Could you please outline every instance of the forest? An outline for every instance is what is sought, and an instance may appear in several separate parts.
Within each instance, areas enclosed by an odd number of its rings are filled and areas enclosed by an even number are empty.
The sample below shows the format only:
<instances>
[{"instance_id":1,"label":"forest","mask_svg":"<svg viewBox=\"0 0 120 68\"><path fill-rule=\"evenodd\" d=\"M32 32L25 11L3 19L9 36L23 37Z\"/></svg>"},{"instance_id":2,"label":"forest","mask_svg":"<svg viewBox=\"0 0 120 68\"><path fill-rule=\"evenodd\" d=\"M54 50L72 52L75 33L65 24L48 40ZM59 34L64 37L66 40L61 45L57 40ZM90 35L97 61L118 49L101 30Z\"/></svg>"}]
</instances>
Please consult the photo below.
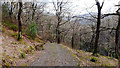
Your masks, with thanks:
<instances>
[{"instance_id":1,"label":"forest","mask_svg":"<svg viewBox=\"0 0 120 68\"><path fill-rule=\"evenodd\" d=\"M93 4L88 7L80 8L79 6L84 5L81 3L75 10L74 3L76 1L70 0L44 0L46 1L38 0L29 0L31 1L23 0L3 0L1 1L0 2L0 38L2 43L0 43L1 57L0 61L2 66L29 66L29 64L33 66L76 66L75 64L77 63L77 66L117 66L120 67L120 1L115 0L118 2L113 6L117 9L111 11L107 9L106 8L107 13L103 13L104 7L108 7L106 5L108 0L92 0ZM30 63L34 62L30 59L30 57L34 58L34 60L37 60L35 59L39 57L41 62L36 61L34 61L35 65ZM72 51L73 54L71 55L79 58L79 61L72 57L69 57ZM56 59L59 61L59 59L61 63L57 63ZM84 57L85 57L86 56L85 60L80 59ZM51 55L56 58L50 57L49 55ZM82 2L82 0L78 0L78 2ZM45 59L46 56L50 60ZM30 62L26 60L29 58ZM102 57L107 57L106 59ZM62 60L65 58L67 60ZM89 10L94 9L91 11ZM106 62L103 64L101 63ZM51 61L54 60L54 62ZM46 62L44 61L47 60ZM68 62L66 61L69 60ZM76 60L74 61L71 60ZM84 62L83 64L81 63Z\"/></svg>"}]
</instances>

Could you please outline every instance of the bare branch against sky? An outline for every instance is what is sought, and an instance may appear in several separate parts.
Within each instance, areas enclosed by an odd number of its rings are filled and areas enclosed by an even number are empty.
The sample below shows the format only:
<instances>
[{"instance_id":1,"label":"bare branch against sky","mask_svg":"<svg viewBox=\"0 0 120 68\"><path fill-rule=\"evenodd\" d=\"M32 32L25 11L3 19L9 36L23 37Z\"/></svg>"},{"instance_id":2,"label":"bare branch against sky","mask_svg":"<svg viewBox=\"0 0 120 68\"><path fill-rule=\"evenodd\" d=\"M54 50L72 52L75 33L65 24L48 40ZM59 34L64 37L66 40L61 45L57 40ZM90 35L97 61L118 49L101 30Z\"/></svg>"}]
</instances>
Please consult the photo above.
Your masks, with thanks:
<instances>
[{"instance_id":1,"label":"bare branch against sky","mask_svg":"<svg viewBox=\"0 0 120 68\"><path fill-rule=\"evenodd\" d=\"M96 4L95 1L95 0L68 0L67 1L71 2L72 7L75 7L71 9L71 12L75 12L73 14L77 15L77 14L81 15L79 14L86 14L87 13L86 8L91 12L97 12L97 8L95 6L91 8L90 7L95 4ZM105 0L105 3L102 9L102 13L112 13L116 10L119 8L114 6L117 5L118 5L119 0ZM53 10L52 1L52 0L36 0L36 2L45 2L49 3L47 4L49 7L50 8L47 7L46 11L49 12L50 10L51 13L55 13L51 10ZM34 0L23 0L23 2L31 2ZM101 2L100 3L101 5L103 1L104 0L96 0L97 1ZM9 0L0 0L3 1L11 1ZM17 2L19 0L12 0ZM56 1L58 0L53 0L55 1ZM62 0L65 1L66 1L66 0ZM91 9L88 9L89 8Z\"/></svg>"}]
</instances>

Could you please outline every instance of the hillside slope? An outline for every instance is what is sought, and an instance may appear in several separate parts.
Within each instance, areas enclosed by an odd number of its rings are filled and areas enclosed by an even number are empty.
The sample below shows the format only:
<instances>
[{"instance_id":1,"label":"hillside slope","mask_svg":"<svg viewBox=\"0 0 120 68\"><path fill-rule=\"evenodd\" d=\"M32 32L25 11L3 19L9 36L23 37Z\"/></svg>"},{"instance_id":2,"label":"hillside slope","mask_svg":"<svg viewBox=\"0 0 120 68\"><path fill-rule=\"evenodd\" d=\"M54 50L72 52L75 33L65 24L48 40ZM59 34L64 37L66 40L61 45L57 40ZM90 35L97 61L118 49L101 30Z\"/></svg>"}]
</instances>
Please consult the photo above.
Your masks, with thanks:
<instances>
[{"instance_id":1,"label":"hillside slope","mask_svg":"<svg viewBox=\"0 0 120 68\"><path fill-rule=\"evenodd\" d=\"M77 65L82 66L118 66L118 60L114 58L107 56L103 56L99 54L97 55L99 56L93 56L91 52L86 52L82 50L75 50L70 48L66 46L64 46L62 44L62 46L71 51L72 51L73 55L79 60L79 64Z\"/></svg>"},{"instance_id":2,"label":"hillside slope","mask_svg":"<svg viewBox=\"0 0 120 68\"><path fill-rule=\"evenodd\" d=\"M37 39L37 41L34 40L34 41L27 38L28 37L23 36L21 41L17 41L17 33L13 31L8 29L3 26L2 31L2 35L0 35L0 36L2 39L2 45L1 43L3 53L1 54L3 55L2 59L0 59L1 62L2 60L2 65L13 66L28 66L29 64L33 66L38 66L42 65L47 66L45 65L52 66L116 66L118 65L118 61L117 59L106 56L103 56L99 55L98 57L92 56L92 53L83 51L84 50L75 50L61 44L51 43L48 42L45 46L44 45L45 49L41 51L40 52L41 48L40 50L36 50L35 46L44 42L41 40ZM38 42L37 42L38 40L40 41ZM40 59L37 59L38 58Z\"/></svg>"},{"instance_id":3,"label":"hillside slope","mask_svg":"<svg viewBox=\"0 0 120 68\"><path fill-rule=\"evenodd\" d=\"M12 31L14 30L9 30L9 29L4 27L3 25L2 28L3 26L2 31L2 35L0 35L2 39L2 45L1 43L2 49L2 56L3 54L2 61L2 65L12 66L10 65L15 66L22 66L26 65L31 62L34 61L38 56L39 58L39 56L42 51L36 50L35 46L37 45L35 44L39 44L39 45L44 42L40 40L42 42L38 42L31 40L24 36L21 37L24 38L19 41L17 41L17 32Z\"/></svg>"}]
</instances>

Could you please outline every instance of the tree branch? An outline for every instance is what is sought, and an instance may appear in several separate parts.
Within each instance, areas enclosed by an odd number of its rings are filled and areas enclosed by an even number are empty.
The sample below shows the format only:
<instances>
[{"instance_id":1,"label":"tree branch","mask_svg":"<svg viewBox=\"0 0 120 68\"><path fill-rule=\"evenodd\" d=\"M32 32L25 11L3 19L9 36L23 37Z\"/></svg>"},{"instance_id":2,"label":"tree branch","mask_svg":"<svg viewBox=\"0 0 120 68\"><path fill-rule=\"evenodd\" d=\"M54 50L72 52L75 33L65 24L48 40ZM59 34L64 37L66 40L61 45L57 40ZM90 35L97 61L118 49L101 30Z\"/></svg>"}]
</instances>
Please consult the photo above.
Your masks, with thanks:
<instances>
[{"instance_id":1,"label":"tree branch","mask_svg":"<svg viewBox=\"0 0 120 68\"><path fill-rule=\"evenodd\" d=\"M104 1L103 0L101 7L100 6L101 10L104 4Z\"/></svg>"},{"instance_id":2,"label":"tree branch","mask_svg":"<svg viewBox=\"0 0 120 68\"><path fill-rule=\"evenodd\" d=\"M111 13L109 14L104 14L102 18L102 19L108 16L113 15L120 15L116 13Z\"/></svg>"}]
</instances>

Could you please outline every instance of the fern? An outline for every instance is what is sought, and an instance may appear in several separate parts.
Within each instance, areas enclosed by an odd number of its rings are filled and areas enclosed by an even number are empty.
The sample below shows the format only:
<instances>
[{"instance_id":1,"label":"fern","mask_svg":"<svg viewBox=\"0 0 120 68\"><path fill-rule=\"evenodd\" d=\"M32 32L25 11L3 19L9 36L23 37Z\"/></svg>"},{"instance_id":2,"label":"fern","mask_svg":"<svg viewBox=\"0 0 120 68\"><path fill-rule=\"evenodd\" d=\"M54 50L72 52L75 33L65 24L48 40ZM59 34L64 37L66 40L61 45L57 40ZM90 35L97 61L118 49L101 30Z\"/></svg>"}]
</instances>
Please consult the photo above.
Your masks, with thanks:
<instances>
[{"instance_id":1,"label":"fern","mask_svg":"<svg viewBox=\"0 0 120 68\"><path fill-rule=\"evenodd\" d=\"M30 39L33 39L34 40L37 33L37 24L35 23L30 23L32 24L28 25L28 29L26 30L26 34L32 38Z\"/></svg>"}]
</instances>

